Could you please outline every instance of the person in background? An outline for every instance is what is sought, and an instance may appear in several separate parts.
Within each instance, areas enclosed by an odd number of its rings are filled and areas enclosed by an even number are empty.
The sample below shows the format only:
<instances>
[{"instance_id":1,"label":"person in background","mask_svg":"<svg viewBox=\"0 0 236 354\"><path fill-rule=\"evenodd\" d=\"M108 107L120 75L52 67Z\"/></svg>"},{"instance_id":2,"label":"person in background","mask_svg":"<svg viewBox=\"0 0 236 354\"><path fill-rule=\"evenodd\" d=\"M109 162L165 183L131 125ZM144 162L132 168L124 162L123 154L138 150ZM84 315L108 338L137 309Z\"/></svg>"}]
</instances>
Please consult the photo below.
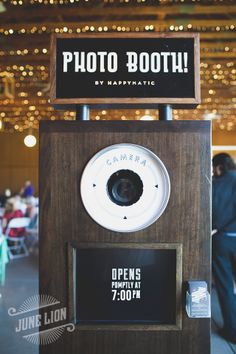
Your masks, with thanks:
<instances>
[{"instance_id":1,"label":"person in background","mask_svg":"<svg viewBox=\"0 0 236 354\"><path fill-rule=\"evenodd\" d=\"M26 215L27 207L26 200L22 198L21 197L19 194L15 194L12 198L15 202L15 206L16 204L19 211L20 209L25 217L26 216L25 213Z\"/></svg>"},{"instance_id":2,"label":"person in background","mask_svg":"<svg viewBox=\"0 0 236 354\"><path fill-rule=\"evenodd\" d=\"M231 342L236 343L236 296L234 292L235 269L236 255L236 166L231 156L225 153L221 153L213 156L213 175L212 198L213 254L213 272L217 291L224 322L224 326L220 332L223 337Z\"/></svg>"},{"instance_id":3,"label":"person in background","mask_svg":"<svg viewBox=\"0 0 236 354\"><path fill-rule=\"evenodd\" d=\"M33 196L34 194L34 190L33 185L32 185L30 180L27 180L25 183L24 187L22 188L20 193L22 197L27 199L28 198Z\"/></svg>"},{"instance_id":4,"label":"person in background","mask_svg":"<svg viewBox=\"0 0 236 354\"><path fill-rule=\"evenodd\" d=\"M5 234L8 225L11 219L12 220L14 218L23 217L24 215L22 211L20 210L20 206L18 202L18 201L13 198L7 200L5 208L5 212L3 216L2 224L3 230L3 234ZM12 237L19 237L25 234L25 228L13 228L15 229L10 229L9 235L7 236Z\"/></svg>"},{"instance_id":5,"label":"person in background","mask_svg":"<svg viewBox=\"0 0 236 354\"><path fill-rule=\"evenodd\" d=\"M38 252L38 213L37 200L35 197L31 197L26 199L26 207L27 205L25 216L30 218L30 222L27 228L27 231L26 236L27 234L26 243L28 248L31 253L34 252Z\"/></svg>"},{"instance_id":6,"label":"person in background","mask_svg":"<svg viewBox=\"0 0 236 354\"><path fill-rule=\"evenodd\" d=\"M11 190L8 188L6 189L5 190L5 194L6 198L10 198L12 193L11 194Z\"/></svg>"},{"instance_id":7,"label":"person in background","mask_svg":"<svg viewBox=\"0 0 236 354\"><path fill-rule=\"evenodd\" d=\"M4 195L3 193L0 197L0 206L3 207L4 207L6 202L8 198L10 198L12 194L10 189L8 188L6 189L5 190Z\"/></svg>"},{"instance_id":8,"label":"person in background","mask_svg":"<svg viewBox=\"0 0 236 354\"><path fill-rule=\"evenodd\" d=\"M33 219L36 213L37 215L38 213L38 207L36 207L36 202L37 204L36 198L32 196L32 197L27 198L26 203L26 205L25 216L31 218L29 219Z\"/></svg>"}]
</instances>

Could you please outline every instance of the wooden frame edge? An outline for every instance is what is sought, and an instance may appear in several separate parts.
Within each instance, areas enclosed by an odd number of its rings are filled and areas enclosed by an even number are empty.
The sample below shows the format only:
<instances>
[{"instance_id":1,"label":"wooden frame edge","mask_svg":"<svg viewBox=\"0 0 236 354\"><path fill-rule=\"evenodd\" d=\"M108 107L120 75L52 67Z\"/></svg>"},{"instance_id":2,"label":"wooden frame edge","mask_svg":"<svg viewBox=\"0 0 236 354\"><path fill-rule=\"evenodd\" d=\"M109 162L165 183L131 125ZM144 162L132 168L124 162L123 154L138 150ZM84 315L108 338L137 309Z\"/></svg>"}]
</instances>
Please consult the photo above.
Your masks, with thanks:
<instances>
[{"instance_id":1,"label":"wooden frame edge","mask_svg":"<svg viewBox=\"0 0 236 354\"><path fill-rule=\"evenodd\" d=\"M51 34L50 59L50 103L56 105L79 104L109 104L129 104L177 104L190 105L192 104L197 105L201 103L200 82L200 37L199 33L147 33L139 33L132 32L128 33L97 33L75 34ZM102 98L56 98L56 43L57 39L69 38L134 38L134 34L138 38L194 38L194 97L188 98L177 98L179 97L171 98L161 97L143 98L136 97L128 98L108 98L110 97Z\"/></svg>"},{"instance_id":2,"label":"wooden frame edge","mask_svg":"<svg viewBox=\"0 0 236 354\"><path fill-rule=\"evenodd\" d=\"M198 32L183 32L179 33L173 32L162 32L164 33L156 32L136 32L132 31L127 33L112 32L102 33L78 33L74 34L66 33L57 33L59 34L54 33L51 35L57 38L134 38L134 36L138 38L138 37L143 38L195 38L200 35L199 34Z\"/></svg>"},{"instance_id":3,"label":"wooden frame edge","mask_svg":"<svg viewBox=\"0 0 236 354\"><path fill-rule=\"evenodd\" d=\"M49 94L51 103L55 101L56 99L56 41L57 39L55 34L53 34L51 35L50 48L50 92Z\"/></svg>"},{"instance_id":4,"label":"wooden frame edge","mask_svg":"<svg viewBox=\"0 0 236 354\"><path fill-rule=\"evenodd\" d=\"M200 34L198 33L197 32L194 38L194 69L195 67L194 74L195 78L194 79L194 83L195 99L198 104L202 103L201 102L201 97L200 78Z\"/></svg>"},{"instance_id":5,"label":"wooden frame edge","mask_svg":"<svg viewBox=\"0 0 236 354\"><path fill-rule=\"evenodd\" d=\"M169 330L177 331L182 330L182 243L134 243L130 242L124 243L114 243L110 242L104 243L95 243L73 242L73 241L67 244L68 260L68 300L69 318L76 326L76 330L81 331L110 331L114 330L123 331L171 331ZM114 324L100 324L82 325L76 324L76 320L75 316L76 310L74 306L75 302L75 284L74 253L74 249L79 247L82 248L122 248L145 249L176 249L176 297L179 301L176 301L176 324L172 325L132 324L126 324L122 325Z\"/></svg>"}]
</instances>

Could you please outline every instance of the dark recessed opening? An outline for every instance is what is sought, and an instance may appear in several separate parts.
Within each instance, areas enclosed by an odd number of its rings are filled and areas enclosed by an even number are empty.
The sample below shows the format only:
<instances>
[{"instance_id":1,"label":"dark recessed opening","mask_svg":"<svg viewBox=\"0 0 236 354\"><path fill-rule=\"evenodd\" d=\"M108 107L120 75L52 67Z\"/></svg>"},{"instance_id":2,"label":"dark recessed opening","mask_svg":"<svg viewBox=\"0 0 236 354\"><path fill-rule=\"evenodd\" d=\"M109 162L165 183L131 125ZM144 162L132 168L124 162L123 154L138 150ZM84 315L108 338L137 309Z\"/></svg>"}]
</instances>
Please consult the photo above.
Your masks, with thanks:
<instances>
[{"instance_id":1,"label":"dark recessed opening","mask_svg":"<svg viewBox=\"0 0 236 354\"><path fill-rule=\"evenodd\" d=\"M107 188L108 194L111 200L116 204L122 206L129 206L137 202L140 198L143 192L143 185L142 181L138 175L134 172L130 170L120 170L112 174L107 183Z\"/></svg>"}]
</instances>

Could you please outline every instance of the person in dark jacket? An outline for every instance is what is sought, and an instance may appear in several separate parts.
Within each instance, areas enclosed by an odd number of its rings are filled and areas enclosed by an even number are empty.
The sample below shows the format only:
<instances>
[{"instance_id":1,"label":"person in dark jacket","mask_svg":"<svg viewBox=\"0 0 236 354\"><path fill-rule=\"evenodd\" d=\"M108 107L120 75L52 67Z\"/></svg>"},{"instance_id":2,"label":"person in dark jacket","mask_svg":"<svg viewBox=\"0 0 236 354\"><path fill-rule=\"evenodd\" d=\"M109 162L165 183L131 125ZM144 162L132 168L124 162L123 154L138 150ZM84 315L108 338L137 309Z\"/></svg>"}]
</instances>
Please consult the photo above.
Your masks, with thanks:
<instances>
[{"instance_id":1,"label":"person in dark jacket","mask_svg":"<svg viewBox=\"0 0 236 354\"><path fill-rule=\"evenodd\" d=\"M236 344L236 296L234 290L235 273L236 251L236 166L229 154L223 153L213 156L213 172L212 209L213 246L213 272L217 291L224 321L224 326L220 333L228 340Z\"/></svg>"}]
</instances>

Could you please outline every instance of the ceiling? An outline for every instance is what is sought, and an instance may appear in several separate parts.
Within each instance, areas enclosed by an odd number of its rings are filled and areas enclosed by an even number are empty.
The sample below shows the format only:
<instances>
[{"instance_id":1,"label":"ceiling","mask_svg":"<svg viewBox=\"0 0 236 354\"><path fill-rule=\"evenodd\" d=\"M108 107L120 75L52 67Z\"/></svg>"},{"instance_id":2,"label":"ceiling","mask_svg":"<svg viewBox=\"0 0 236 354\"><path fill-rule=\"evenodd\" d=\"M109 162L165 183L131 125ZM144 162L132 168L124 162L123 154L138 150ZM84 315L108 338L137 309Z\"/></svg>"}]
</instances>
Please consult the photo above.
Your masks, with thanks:
<instances>
[{"instance_id":1,"label":"ceiling","mask_svg":"<svg viewBox=\"0 0 236 354\"><path fill-rule=\"evenodd\" d=\"M10 84L16 88L14 98L0 97L0 127L2 131L21 132L29 129L37 129L40 120L75 119L75 112L54 110L49 101L49 50L51 33L115 32L199 32L201 40L201 87L202 103L196 110L173 110L173 119L212 119L214 130L230 131L236 130L236 11L236 0L230 0L159 0L154 1L136 0L107 0L101 1L81 0L6 0L0 2L0 82L7 76ZM146 114L154 119L158 119L158 110L119 110L91 111L91 119L139 119Z\"/></svg>"}]
</instances>

